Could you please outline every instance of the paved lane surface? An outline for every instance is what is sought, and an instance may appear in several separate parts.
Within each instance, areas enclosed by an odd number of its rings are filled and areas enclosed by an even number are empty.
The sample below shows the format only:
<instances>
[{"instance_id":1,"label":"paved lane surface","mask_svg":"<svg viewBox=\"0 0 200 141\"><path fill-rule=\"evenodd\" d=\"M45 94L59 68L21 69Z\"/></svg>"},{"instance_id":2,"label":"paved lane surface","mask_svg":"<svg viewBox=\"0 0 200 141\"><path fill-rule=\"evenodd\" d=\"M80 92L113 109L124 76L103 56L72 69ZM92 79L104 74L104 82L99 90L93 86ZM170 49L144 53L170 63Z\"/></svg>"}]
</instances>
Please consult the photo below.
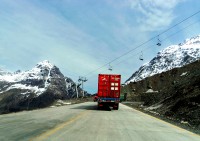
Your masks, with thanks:
<instances>
[{"instance_id":1,"label":"paved lane surface","mask_svg":"<svg viewBox=\"0 0 200 141\"><path fill-rule=\"evenodd\" d=\"M29 141L95 141L161 141L200 141L200 136L197 135L180 128L172 125L160 120L135 110L131 108L121 104L119 110L111 110L107 109L99 111L97 108L96 103L90 102L85 103L73 105L54 108L48 108L39 110L29 111L5 115L0 115L0 141L22 141L20 140Z\"/></svg>"}]
</instances>

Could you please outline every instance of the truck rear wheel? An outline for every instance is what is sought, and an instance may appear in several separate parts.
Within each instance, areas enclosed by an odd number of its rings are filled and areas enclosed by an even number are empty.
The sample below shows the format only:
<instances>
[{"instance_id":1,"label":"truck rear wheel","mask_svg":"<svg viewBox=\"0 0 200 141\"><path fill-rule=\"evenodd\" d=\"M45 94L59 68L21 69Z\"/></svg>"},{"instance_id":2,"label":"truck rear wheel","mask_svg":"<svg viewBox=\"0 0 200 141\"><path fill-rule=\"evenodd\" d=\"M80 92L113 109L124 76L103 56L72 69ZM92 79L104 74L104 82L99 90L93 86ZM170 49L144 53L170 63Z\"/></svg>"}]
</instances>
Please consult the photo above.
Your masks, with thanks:
<instances>
[{"instance_id":1,"label":"truck rear wheel","mask_svg":"<svg viewBox=\"0 0 200 141\"><path fill-rule=\"evenodd\" d=\"M119 108L119 103L115 104L114 103L113 110L118 110Z\"/></svg>"},{"instance_id":2,"label":"truck rear wheel","mask_svg":"<svg viewBox=\"0 0 200 141\"><path fill-rule=\"evenodd\" d=\"M103 104L102 103L98 103L98 110L101 110L103 106Z\"/></svg>"}]
</instances>

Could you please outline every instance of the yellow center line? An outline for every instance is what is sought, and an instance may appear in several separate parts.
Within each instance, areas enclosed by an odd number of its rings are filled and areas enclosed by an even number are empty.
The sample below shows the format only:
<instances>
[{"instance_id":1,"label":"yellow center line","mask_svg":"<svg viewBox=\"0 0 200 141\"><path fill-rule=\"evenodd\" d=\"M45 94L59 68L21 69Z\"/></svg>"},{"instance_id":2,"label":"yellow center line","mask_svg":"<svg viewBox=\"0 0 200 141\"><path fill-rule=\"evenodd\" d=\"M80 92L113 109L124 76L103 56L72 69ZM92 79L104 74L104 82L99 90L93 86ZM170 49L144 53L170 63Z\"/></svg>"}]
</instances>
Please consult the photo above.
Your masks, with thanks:
<instances>
[{"instance_id":1,"label":"yellow center line","mask_svg":"<svg viewBox=\"0 0 200 141\"><path fill-rule=\"evenodd\" d=\"M85 111L83 112L82 112L76 116L71 118L71 119L59 125L54 128L47 131L29 140L30 141L34 141L35 140L39 141L43 140L47 138L58 131L62 129L66 126L74 122L80 118L82 117L90 111Z\"/></svg>"}]
</instances>

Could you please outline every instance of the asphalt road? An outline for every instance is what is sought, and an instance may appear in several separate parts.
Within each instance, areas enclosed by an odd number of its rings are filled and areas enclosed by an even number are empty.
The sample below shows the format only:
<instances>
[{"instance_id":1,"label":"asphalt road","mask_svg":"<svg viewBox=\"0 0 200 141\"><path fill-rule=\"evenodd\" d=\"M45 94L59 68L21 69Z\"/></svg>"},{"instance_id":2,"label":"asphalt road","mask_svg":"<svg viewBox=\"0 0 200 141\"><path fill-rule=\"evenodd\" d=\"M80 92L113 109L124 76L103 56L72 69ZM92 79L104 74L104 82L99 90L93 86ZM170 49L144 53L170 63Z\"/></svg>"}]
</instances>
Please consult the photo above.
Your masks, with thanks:
<instances>
[{"instance_id":1,"label":"asphalt road","mask_svg":"<svg viewBox=\"0 0 200 141\"><path fill-rule=\"evenodd\" d=\"M31 111L27 111L16 113L4 115L0 115L0 141L67 141L200 141L200 136L165 122L140 112L124 105L120 104L119 110L109 110L108 108L103 110L97 110L97 104L92 102L88 102L86 103L78 104L74 105L43 109Z\"/></svg>"}]
</instances>

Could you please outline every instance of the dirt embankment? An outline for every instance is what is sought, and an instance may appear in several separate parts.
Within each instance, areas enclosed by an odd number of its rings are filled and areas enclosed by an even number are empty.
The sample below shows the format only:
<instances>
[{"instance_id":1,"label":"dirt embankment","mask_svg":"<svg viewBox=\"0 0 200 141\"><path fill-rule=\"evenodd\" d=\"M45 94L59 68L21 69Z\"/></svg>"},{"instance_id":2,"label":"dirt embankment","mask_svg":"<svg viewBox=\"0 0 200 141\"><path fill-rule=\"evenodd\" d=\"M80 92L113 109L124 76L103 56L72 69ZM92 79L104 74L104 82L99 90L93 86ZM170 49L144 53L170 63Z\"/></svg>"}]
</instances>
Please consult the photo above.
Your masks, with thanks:
<instances>
[{"instance_id":1,"label":"dirt embankment","mask_svg":"<svg viewBox=\"0 0 200 141\"><path fill-rule=\"evenodd\" d=\"M139 106L138 108L154 114L159 115L167 119L183 125L189 128L196 130L196 132L200 133L200 61L195 61L197 62L192 63L181 68L176 68L172 70L150 77L138 82L131 83L123 88L123 93L128 93L128 101L135 101L139 102L140 101L144 102L144 104Z\"/></svg>"}]
</instances>

